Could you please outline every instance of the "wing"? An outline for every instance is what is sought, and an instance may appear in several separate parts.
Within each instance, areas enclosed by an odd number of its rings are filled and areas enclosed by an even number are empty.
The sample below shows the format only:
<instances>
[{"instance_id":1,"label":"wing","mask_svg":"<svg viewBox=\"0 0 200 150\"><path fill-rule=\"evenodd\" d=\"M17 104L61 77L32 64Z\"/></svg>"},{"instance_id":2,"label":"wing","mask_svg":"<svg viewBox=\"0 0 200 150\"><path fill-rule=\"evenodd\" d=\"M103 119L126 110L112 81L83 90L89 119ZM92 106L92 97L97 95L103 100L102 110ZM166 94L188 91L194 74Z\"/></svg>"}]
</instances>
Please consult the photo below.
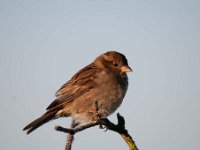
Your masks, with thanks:
<instances>
[{"instance_id":1,"label":"wing","mask_svg":"<svg viewBox=\"0 0 200 150\"><path fill-rule=\"evenodd\" d=\"M101 69L97 68L93 63L87 66L82 69L77 73L67 82L56 92L57 99L52 102L47 108L47 110L52 109L66 102L69 102L76 99L78 97L94 88L96 85L95 79L97 75L97 73L101 72Z\"/></svg>"}]
</instances>

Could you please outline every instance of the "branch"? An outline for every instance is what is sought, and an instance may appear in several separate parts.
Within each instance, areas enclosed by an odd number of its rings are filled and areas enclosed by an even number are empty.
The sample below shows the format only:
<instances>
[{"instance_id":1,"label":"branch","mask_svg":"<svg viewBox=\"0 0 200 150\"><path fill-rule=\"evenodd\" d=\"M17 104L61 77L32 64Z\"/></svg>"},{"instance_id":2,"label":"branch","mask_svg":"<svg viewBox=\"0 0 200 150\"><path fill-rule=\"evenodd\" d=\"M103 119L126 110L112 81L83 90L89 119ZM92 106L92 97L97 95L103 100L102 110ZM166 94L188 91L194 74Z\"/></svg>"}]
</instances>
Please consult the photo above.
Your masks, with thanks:
<instances>
[{"instance_id":1,"label":"branch","mask_svg":"<svg viewBox=\"0 0 200 150\"><path fill-rule=\"evenodd\" d=\"M72 145L74 138L74 134L72 134L68 133L67 138L65 149L66 150L71 150ZM78 123L74 120L72 120L71 127L72 128L74 128L78 126L80 124Z\"/></svg>"},{"instance_id":2,"label":"branch","mask_svg":"<svg viewBox=\"0 0 200 150\"><path fill-rule=\"evenodd\" d=\"M119 133L125 141L129 147L130 150L138 150L138 149L135 143L125 127L125 122L124 117L123 117L118 113L117 115L118 123L117 125L111 122L106 118L103 118L96 121L91 122L91 123L79 126L78 126L75 128L67 129L69 128L64 128L60 126L56 126L55 129L58 131L62 132L67 133L74 136L74 134L78 133L79 132L94 126L98 125L103 126L101 125L105 126L105 128L115 132ZM70 148L65 150L69 150L71 149L71 145Z\"/></svg>"},{"instance_id":3,"label":"branch","mask_svg":"<svg viewBox=\"0 0 200 150\"><path fill-rule=\"evenodd\" d=\"M125 141L129 147L130 150L138 150L138 149L135 143L125 127L125 121L124 117L123 117L118 113L117 115L118 123L116 126L115 124L111 122L106 118L101 121L103 121L102 123L105 127L106 125L106 128L112 131L119 133Z\"/></svg>"},{"instance_id":4,"label":"branch","mask_svg":"<svg viewBox=\"0 0 200 150\"><path fill-rule=\"evenodd\" d=\"M116 125L108 120L107 118L102 118L102 115L105 115L103 110L99 109L98 105L98 101L94 100L93 103L93 107L90 111L92 114L93 112L93 119L94 121L87 124L82 125L78 126L80 124L78 123L77 123L73 120L71 127L71 129L60 127L62 126L56 126L55 128L56 130L61 132L68 133L67 141L66 145L65 150L71 150L72 144L74 137L75 134L88 128L98 125L100 125L100 128L104 128L102 127L105 126L107 132L108 129L115 132L119 133L125 141L129 147L130 150L138 150L137 146L128 132L125 127L125 119L119 113L117 114L118 124Z\"/></svg>"}]
</instances>

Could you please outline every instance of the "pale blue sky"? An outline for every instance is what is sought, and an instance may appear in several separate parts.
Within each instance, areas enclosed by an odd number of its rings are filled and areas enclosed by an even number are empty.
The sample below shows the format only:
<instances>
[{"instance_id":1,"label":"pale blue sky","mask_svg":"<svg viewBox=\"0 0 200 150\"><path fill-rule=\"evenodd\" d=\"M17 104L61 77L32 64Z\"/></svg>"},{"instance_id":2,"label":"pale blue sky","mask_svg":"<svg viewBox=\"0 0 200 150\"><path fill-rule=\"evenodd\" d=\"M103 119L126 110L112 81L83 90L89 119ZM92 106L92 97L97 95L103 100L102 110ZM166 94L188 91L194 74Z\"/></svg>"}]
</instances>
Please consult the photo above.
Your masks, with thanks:
<instances>
[{"instance_id":1,"label":"pale blue sky","mask_svg":"<svg viewBox=\"0 0 200 150\"><path fill-rule=\"evenodd\" d=\"M64 149L65 141L65 135L54 130L55 125L69 126L71 120L68 118L56 120L46 124L28 136L21 130L25 125L45 112L46 107L54 100L54 92L77 71L94 60L96 56L108 50L118 50L126 55L134 72L129 75L129 89L122 105L118 110L126 119L126 126L138 146L142 150L177 150L200 149L200 79L200 29L200 2L196 0L186 1L182 0L164 1L155 0L147 1L140 0L114 1L98 1L94 0L76 1L69 0L61 1L28 1L22 0L12 1L0 0L0 95L1 99L0 112L1 116L0 131L0 149L6 150L15 149L43 150ZM127 149L126 145L119 135L110 131L104 132L96 127L76 135L76 139L73 145L74 150L81 149L94 150ZM116 121L116 113L109 117L112 121Z\"/></svg>"}]
</instances>

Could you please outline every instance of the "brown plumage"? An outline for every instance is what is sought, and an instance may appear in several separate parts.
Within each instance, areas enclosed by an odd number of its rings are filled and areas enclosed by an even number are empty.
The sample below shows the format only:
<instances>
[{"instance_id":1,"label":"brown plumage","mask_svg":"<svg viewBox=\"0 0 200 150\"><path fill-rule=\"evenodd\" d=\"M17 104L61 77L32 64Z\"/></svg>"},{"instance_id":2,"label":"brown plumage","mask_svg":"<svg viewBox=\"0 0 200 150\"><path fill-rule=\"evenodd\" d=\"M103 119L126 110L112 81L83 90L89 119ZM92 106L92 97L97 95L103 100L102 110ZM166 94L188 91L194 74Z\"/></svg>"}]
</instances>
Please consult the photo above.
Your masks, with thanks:
<instances>
[{"instance_id":1,"label":"brown plumage","mask_svg":"<svg viewBox=\"0 0 200 150\"><path fill-rule=\"evenodd\" d=\"M128 64L126 57L122 54L118 52L114 51L109 51L99 56L90 64L82 69L78 72L67 82L56 92L56 98L47 108L46 113L26 126L23 130L27 130L27 134L28 134L42 125L47 122L54 119L61 117L66 117L70 116L74 119L78 121L90 122L93 118L93 114L91 112L92 107L93 109L93 104L94 100L98 102L99 109L104 111L103 116L101 117L106 117L115 111L120 105L125 95L128 85L128 79L126 73L132 71Z\"/></svg>"}]
</instances>

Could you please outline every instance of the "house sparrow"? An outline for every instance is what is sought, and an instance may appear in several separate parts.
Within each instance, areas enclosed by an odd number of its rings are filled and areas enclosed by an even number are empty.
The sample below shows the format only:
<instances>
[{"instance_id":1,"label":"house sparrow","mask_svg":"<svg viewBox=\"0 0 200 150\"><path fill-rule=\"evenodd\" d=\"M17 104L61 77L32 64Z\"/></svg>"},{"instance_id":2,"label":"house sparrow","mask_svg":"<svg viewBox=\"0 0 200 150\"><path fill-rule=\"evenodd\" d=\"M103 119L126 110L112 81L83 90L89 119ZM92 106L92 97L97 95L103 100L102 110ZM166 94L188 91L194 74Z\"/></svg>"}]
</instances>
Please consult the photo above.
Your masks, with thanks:
<instances>
[{"instance_id":1,"label":"house sparrow","mask_svg":"<svg viewBox=\"0 0 200 150\"><path fill-rule=\"evenodd\" d=\"M103 112L100 117L105 118L114 112L120 105L126 93L128 85L128 78L126 73L133 71L128 65L126 57L122 54L118 52L114 51L109 51L99 56L90 64L85 67L79 71L67 82L56 92L56 99L47 107L46 111L43 115L26 126L23 130L28 134L30 133L48 121L56 119L60 117L67 117L71 116L74 120L83 122L88 123L93 121L93 116L92 112L93 104L94 100L98 102L98 108Z\"/></svg>"}]
</instances>

